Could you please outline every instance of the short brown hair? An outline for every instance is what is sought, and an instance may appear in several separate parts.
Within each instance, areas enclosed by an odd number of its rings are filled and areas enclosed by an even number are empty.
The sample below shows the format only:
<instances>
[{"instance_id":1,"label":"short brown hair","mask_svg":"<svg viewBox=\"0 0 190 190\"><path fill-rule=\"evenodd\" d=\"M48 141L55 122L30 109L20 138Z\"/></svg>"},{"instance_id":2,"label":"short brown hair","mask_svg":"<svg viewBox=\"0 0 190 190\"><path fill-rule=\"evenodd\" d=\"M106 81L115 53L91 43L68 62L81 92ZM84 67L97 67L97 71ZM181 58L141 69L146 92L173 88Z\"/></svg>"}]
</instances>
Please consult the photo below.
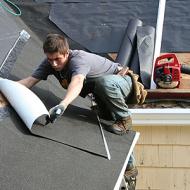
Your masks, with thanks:
<instances>
[{"instance_id":1,"label":"short brown hair","mask_svg":"<svg viewBox=\"0 0 190 190\"><path fill-rule=\"evenodd\" d=\"M57 34L48 34L45 41L44 40L43 47L44 53L53 53L58 52L62 54L63 54L67 53L69 49L69 45L66 38L64 36Z\"/></svg>"}]
</instances>

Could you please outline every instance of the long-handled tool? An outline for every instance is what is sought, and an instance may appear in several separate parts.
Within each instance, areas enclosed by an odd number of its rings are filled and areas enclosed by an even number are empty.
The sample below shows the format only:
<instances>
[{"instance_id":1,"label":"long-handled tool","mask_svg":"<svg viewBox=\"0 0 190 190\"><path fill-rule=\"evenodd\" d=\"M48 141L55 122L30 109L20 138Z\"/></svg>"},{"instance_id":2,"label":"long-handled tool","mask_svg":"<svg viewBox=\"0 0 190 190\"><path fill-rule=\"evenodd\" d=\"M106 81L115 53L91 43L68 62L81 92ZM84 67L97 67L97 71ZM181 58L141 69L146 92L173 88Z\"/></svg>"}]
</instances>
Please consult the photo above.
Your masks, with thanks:
<instances>
[{"instance_id":1,"label":"long-handled tool","mask_svg":"<svg viewBox=\"0 0 190 190\"><path fill-rule=\"evenodd\" d=\"M98 111L95 111L98 122L98 126L99 125L102 136L102 137L106 151L108 160L111 160L111 157L107 143L103 130L101 123L100 118L97 112ZM93 95L90 95L91 101L91 103L92 107L96 106L96 104L95 99Z\"/></svg>"}]
</instances>

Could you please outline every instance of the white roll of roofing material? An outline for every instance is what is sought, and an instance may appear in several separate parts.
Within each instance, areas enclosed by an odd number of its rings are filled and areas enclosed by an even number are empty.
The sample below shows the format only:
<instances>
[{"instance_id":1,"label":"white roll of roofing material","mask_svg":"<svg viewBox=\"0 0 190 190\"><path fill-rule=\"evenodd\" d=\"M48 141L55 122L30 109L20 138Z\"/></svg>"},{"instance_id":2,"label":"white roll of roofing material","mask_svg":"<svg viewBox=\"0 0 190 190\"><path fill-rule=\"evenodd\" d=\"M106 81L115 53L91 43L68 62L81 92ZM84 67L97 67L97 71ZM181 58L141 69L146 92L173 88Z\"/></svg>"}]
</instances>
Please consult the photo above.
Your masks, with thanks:
<instances>
[{"instance_id":1,"label":"white roll of roofing material","mask_svg":"<svg viewBox=\"0 0 190 190\"><path fill-rule=\"evenodd\" d=\"M154 66L156 58L160 55L161 47L162 38L163 28L164 20L165 10L166 0L160 0L159 3L158 11L157 22L156 28L155 43L154 52L153 63L153 67L152 67L154 70ZM151 83L151 87L149 88L154 89L156 88L156 85L153 80L153 70L152 72Z\"/></svg>"},{"instance_id":2,"label":"white roll of roofing material","mask_svg":"<svg viewBox=\"0 0 190 190\"><path fill-rule=\"evenodd\" d=\"M32 91L21 84L17 82L6 79L2 79L1 77L0 82L0 90L4 95L20 117L26 125L30 131L32 127L34 122L40 117L45 118L41 120L44 122L41 124L45 124L45 119L49 114L45 106L42 102Z\"/></svg>"}]
</instances>

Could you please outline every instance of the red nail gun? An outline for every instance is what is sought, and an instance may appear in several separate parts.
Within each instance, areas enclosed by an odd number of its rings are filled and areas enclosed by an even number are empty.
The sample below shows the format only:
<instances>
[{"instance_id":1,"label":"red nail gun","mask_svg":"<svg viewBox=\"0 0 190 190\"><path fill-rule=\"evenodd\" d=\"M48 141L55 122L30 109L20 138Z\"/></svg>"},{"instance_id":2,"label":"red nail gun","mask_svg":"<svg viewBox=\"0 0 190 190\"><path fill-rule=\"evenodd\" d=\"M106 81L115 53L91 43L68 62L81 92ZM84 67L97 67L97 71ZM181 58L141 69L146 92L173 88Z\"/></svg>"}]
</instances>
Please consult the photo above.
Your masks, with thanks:
<instances>
[{"instance_id":1,"label":"red nail gun","mask_svg":"<svg viewBox=\"0 0 190 190\"><path fill-rule=\"evenodd\" d=\"M154 74L153 78L158 88L174 88L179 87L181 77L181 73L183 73L190 74L190 66L184 64L180 64L177 59L176 55L171 53L172 54L166 54L158 57L156 60L154 68Z\"/></svg>"}]
</instances>

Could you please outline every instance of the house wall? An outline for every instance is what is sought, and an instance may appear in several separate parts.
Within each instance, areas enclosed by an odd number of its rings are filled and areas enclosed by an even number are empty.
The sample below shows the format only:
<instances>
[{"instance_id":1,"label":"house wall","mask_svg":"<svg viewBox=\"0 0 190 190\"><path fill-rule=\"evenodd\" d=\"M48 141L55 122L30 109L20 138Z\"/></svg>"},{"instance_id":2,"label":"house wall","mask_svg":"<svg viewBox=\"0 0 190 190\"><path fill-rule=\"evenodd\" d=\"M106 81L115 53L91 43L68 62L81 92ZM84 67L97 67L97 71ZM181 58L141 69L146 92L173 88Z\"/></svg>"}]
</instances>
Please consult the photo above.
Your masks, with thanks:
<instances>
[{"instance_id":1,"label":"house wall","mask_svg":"<svg viewBox=\"0 0 190 190\"><path fill-rule=\"evenodd\" d=\"M135 153L136 163L139 171L136 190L190 190L190 127L186 126L145 126L137 127L137 126L133 129L140 132L140 137L135 147Z\"/></svg>"},{"instance_id":2,"label":"house wall","mask_svg":"<svg viewBox=\"0 0 190 190\"><path fill-rule=\"evenodd\" d=\"M190 190L190 126L140 126L142 127L135 126L133 129L140 132L140 137L135 147L135 156L139 173L138 175L137 182L136 190ZM181 64L190 64L190 53L189 52L185 53L176 53L178 60ZM182 81L180 87L183 89L190 89L190 75L182 74L182 78L186 82ZM115 60L116 54L108 54Z\"/></svg>"}]
</instances>

